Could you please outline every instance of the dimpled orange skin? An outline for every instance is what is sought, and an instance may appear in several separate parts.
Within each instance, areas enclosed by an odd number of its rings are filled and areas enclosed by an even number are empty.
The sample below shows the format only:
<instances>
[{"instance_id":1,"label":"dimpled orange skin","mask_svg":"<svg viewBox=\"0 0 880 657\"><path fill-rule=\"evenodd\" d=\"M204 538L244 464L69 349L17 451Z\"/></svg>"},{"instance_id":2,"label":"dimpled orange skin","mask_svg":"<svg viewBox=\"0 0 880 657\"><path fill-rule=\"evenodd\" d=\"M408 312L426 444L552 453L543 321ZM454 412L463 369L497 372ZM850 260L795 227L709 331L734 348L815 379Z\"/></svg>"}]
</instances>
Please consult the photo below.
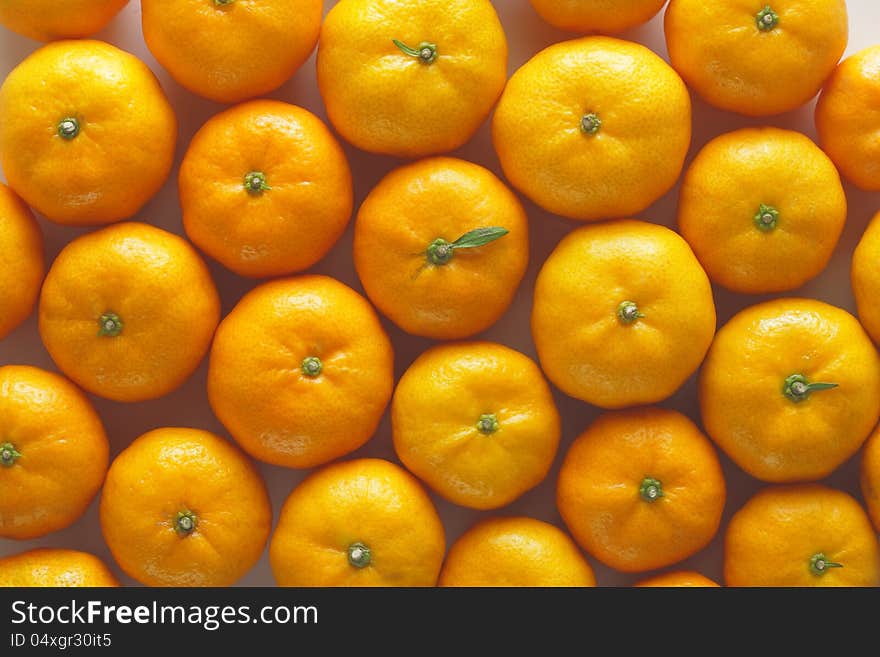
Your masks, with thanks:
<instances>
[{"instance_id":1,"label":"dimpled orange skin","mask_svg":"<svg viewBox=\"0 0 880 657\"><path fill-rule=\"evenodd\" d=\"M118 12L127 4L128 0L70 0L60 3L55 0L4 0L0 5L0 24L17 33L39 41L49 41L58 39L87 37L103 29Z\"/></svg>"},{"instance_id":2,"label":"dimpled orange skin","mask_svg":"<svg viewBox=\"0 0 880 657\"><path fill-rule=\"evenodd\" d=\"M665 15L666 41L671 63L693 90L709 103L719 108L751 116L766 116L794 110L812 99L836 66L846 47L848 38L847 8L844 0L718 0L711 2L700 0L671 0ZM765 31L757 28L758 13L769 5L778 17L777 26Z\"/></svg>"},{"instance_id":3,"label":"dimpled orange skin","mask_svg":"<svg viewBox=\"0 0 880 657\"><path fill-rule=\"evenodd\" d=\"M362 150L394 156L411 158L451 151L466 143L488 116L506 83L507 43L502 26L490 0L341 0L329 11L322 26L317 59L317 81L331 122L343 138ZM424 41L436 44L436 60L429 64L400 50L393 42L393 38L416 50Z\"/></svg>"},{"instance_id":4,"label":"dimpled orange skin","mask_svg":"<svg viewBox=\"0 0 880 657\"><path fill-rule=\"evenodd\" d=\"M738 313L719 331L702 368L698 386L703 426L720 448L745 471L760 480L780 483L823 479L858 450L880 417L880 359L871 341L856 319L845 311L816 300L788 298L757 304ZM803 401L794 401L783 393L787 377L801 374L808 382L837 384L837 388L812 391Z\"/></svg>"},{"instance_id":5,"label":"dimpled orange skin","mask_svg":"<svg viewBox=\"0 0 880 657\"><path fill-rule=\"evenodd\" d=\"M576 32L601 32L616 33L636 26L646 22L659 12L667 0L529 0L535 10L545 21L559 29Z\"/></svg>"},{"instance_id":6,"label":"dimpled orange skin","mask_svg":"<svg viewBox=\"0 0 880 657\"><path fill-rule=\"evenodd\" d=\"M506 506L546 478L556 453L560 436L560 419L550 389L537 365L526 356L503 345L487 342L469 342L436 346L420 355L403 375L395 391L391 410L393 442L398 456L406 467L445 499L469 508L492 509ZM484 430L479 425L484 418L488 424Z\"/></svg>"},{"instance_id":7,"label":"dimpled orange skin","mask_svg":"<svg viewBox=\"0 0 880 657\"><path fill-rule=\"evenodd\" d=\"M239 0L223 2L212 0L141 0L142 24L145 41L152 54L179 84L196 94L220 103L234 103L273 91L289 79L308 58L315 46L319 35L323 4L322 0Z\"/></svg>"},{"instance_id":8,"label":"dimpled orange skin","mask_svg":"<svg viewBox=\"0 0 880 657\"><path fill-rule=\"evenodd\" d=\"M880 128L880 46L874 46L863 50L844 60L829 78L818 100L815 111L815 121L820 144L845 177L863 190L870 191L880 191L880 143L876 136Z\"/></svg>"},{"instance_id":9,"label":"dimpled orange skin","mask_svg":"<svg viewBox=\"0 0 880 657\"><path fill-rule=\"evenodd\" d=\"M880 276L877 271L876 263L880 257L880 213L877 213L871 221L862 236L854 252L851 265L851 282L857 306L858 314L861 324L876 343L880 343L880 308L877 301L880 296Z\"/></svg>"},{"instance_id":10,"label":"dimpled orange skin","mask_svg":"<svg viewBox=\"0 0 880 657\"><path fill-rule=\"evenodd\" d=\"M149 586L230 586L250 570L259 558L269 536L272 520L271 503L263 480L251 462L227 441L207 431L185 428L161 428L149 432L136 439L116 457L109 470L100 503L100 519L103 535L116 561L127 575ZM178 513L194 514L194 527L190 533L179 533L176 528Z\"/></svg>"},{"instance_id":11,"label":"dimpled orange skin","mask_svg":"<svg viewBox=\"0 0 880 657\"><path fill-rule=\"evenodd\" d=\"M597 583L592 569L575 544L563 531L548 523L525 517L499 517L483 520L463 534L450 549L440 575L439 585L446 587L594 587Z\"/></svg>"},{"instance_id":12,"label":"dimpled orange skin","mask_svg":"<svg viewBox=\"0 0 880 657\"><path fill-rule=\"evenodd\" d=\"M653 587L674 588L683 587L687 588L696 587L700 588L705 587L719 587L719 584L697 572L689 571L675 571L643 580L634 585L637 587Z\"/></svg>"},{"instance_id":13,"label":"dimpled orange skin","mask_svg":"<svg viewBox=\"0 0 880 657\"><path fill-rule=\"evenodd\" d=\"M56 223L72 225L105 224L132 216L157 193L167 178L173 162L177 130L175 114L151 70L134 56L98 40L54 42L35 51L11 72L0 89L0 162L10 186L32 207ZM68 140L59 135L59 123L68 118L76 119L80 132Z\"/></svg>"},{"instance_id":14,"label":"dimpled orange skin","mask_svg":"<svg viewBox=\"0 0 880 657\"><path fill-rule=\"evenodd\" d=\"M461 160L443 157L427 159L398 168L386 176L368 195L357 214L354 241L354 258L357 272L366 292L379 311L408 333L443 340L469 337L493 325L510 305L527 267L529 255L528 218L519 200L495 175L481 166ZM455 250L452 259L444 265L435 265L427 259L427 249L438 237L452 242L473 229L498 226L509 230L506 235L481 247Z\"/></svg>"},{"instance_id":15,"label":"dimpled orange skin","mask_svg":"<svg viewBox=\"0 0 880 657\"><path fill-rule=\"evenodd\" d=\"M84 235L70 242L56 258L43 285L39 308L39 328L43 342L59 369L86 390L115 401L134 402L160 397L179 387L193 372L207 352L220 316L220 299L207 267L189 243L176 235L146 224L129 222ZM107 312L116 315L123 324L119 335L100 335L101 319Z\"/></svg>"},{"instance_id":16,"label":"dimpled orange skin","mask_svg":"<svg viewBox=\"0 0 880 657\"><path fill-rule=\"evenodd\" d=\"M363 297L334 279L324 276L304 276L265 283L245 295L220 325L211 352L207 386L210 404L218 418L246 451L261 461L292 468L309 468L333 460L362 446L375 432L393 391L393 348L372 307ZM314 377L305 372L306 360L318 358L322 367Z\"/></svg>"},{"instance_id":17,"label":"dimpled orange skin","mask_svg":"<svg viewBox=\"0 0 880 657\"><path fill-rule=\"evenodd\" d=\"M548 378L566 394L604 408L617 408L657 402L671 396L699 366L713 338L716 318L710 282L686 242L674 232L662 226L634 220L621 220L580 228L563 239L543 265L536 282L531 326L541 365ZM628 324L619 316L623 302L633 302L643 316Z\"/></svg>"},{"instance_id":18,"label":"dimpled orange skin","mask_svg":"<svg viewBox=\"0 0 880 657\"><path fill-rule=\"evenodd\" d=\"M321 120L303 108L273 100L256 100L236 106L213 117L195 135L181 165L179 187L184 226L188 236L201 250L239 275L257 278L283 275L307 269L321 259L338 240L351 217L353 200L351 171L342 148ZM255 192L246 187L246 178L253 173L263 174L266 188Z\"/></svg>"},{"instance_id":19,"label":"dimpled orange skin","mask_svg":"<svg viewBox=\"0 0 880 657\"><path fill-rule=\"evenodd\" d=\"M726 486L719 462L712 445L689 419L676 411L648 408L603 413L572 445L562 464L557 486L557 506L563 519L579 545L605 564L624 572L639 572L664 567L682 560L704 548L718 531L726 496ZM663 490L652 502L641 493L650 478Z\"/></svg>"},{"instance_id":20,"label":"dimpled orange skin","mask_svg":"<svg viewBox=\"0 0 880 657\"><path fill-rule=\"evenodd\" d=\"M512 185L544 209L563 216L586 221L638 214L673 187L680 174L691 139L691 105L687 89L677 74L660 58L642 45L608 37L588 37L552 45L536 55L512 75L500 100L492 123L493 141L505 174ZM589 114L602 121L595 134L587 134L580 126Z\"/></svg>"},{"instance_id":21,"label":"dimpled orange skin","mask_svg":"<svg viewBox=\"0 0 880 657\"><path fill-rule=\"evenodd\" d=\"M29 366L7 365L0 368L0 451L11 454L11 463L0 459L0 538L33 539L69 526L85 512L102 484L108 465L109 447L101 420L86 397L75 386L59 375Z\"/></svg>"},{"instance_id":22,"label":"dimpled orange skin","mask_svg":"<svg viewBox=\"0 0 880 657\"><path fill-rule=\"evenodd\" d=\"M876 429L868 440L862 455L860 477L861 489L868 512L875 527L880 532L880 430Z\"/></svg>"},{"instance_id":23,"label":"dimpled orange skin","mask_svg":"<svg viewBox=\"0 0 880 657\"><path fill-rule=\"evenodd\" d=\"M797 132L768 127L741 129L715 138L701 150L685 175L681 189L678 216L679 228L712 280L735 292L749 294L761 294L796 289L820 273L828 264L846 220L847 202L837 171L829 158L807 137ZM768 209L776 212L775 226L764 229L755 219Z\"/></svg>"},{"instance_id":24,"label":"dimpled orange skin","mask_svg":"<svg viewBox=\"0 0 880 657\"><path fill-rule=\"evenodd\" d=\"M873 587L880 585L880 549L869 519L859 504L849 494L820 485L797 485L793 486L770 486L758 492L730 520L725 538L724 577L728 586L765 587L826 587L830 586ZM821 575L814 574L810 566L813 555L824 555L826 562L839 564L843 567L827 567Z\"/></svg>"},{"instance_id":25,"label":"dimpled orange skin","mask_svg":"<svg viewBox=\"0 0 880 657\"><path fill-rule=\"evenodd\" d=\"M445 538L443 526L430 499L415 478L393 463L379 459L358 459L329 465L313 473L295 488L282 507L279 521L269 545L270 564L277 584L284 587L384 587L395 586L430 587L436 584L445 551ZM353 566L350 560L352 547L358 544L369 550L369 558L361 561L362 567Z\"/></svg>"},{"instance_id":26,"label":"dimpled orange skin","mask_svg":"<svg viewBox=\"0 0 880 657\"><path fill-rule=\"evenodd\" d=\"M0 341L4 338L25 320L31 314L37 299L45 269L42 233L31 211L8 187L0 183Z\"/></svg>"},{"instance_id":27,"label":"dimpled orange skin","mask_svg":"<svg viewBox=\"0 0 880 657\"><path fill-rule=\"evenodd\" d=\"M75 550L42 548L32 550L0 559L0 587L118 587L119 583L105 564L92 554Z\"/></svg>"}]
</instances>

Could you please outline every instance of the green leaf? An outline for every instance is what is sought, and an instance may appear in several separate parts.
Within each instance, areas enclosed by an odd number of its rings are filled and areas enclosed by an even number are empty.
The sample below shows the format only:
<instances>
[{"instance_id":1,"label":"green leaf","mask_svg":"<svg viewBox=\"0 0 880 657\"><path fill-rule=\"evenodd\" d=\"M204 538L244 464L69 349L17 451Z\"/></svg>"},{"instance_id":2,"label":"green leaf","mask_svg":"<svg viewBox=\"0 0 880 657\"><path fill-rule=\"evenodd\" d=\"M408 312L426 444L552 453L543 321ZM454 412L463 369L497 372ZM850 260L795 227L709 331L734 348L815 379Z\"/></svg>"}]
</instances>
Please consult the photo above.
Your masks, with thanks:
<instances>
[{"instance_id":1,"label":"green leaf","mask_svg":"<svg viewBox=\"0 0 880 657\"><path fill-rule=\"evenodd\" d=\"M506 235L509 231L504 227L490 227L480 228L467 232L452 243L453 248L457 249L464 248L474 248L483 246L496 240Z\"/></svg>"}]
</instances>

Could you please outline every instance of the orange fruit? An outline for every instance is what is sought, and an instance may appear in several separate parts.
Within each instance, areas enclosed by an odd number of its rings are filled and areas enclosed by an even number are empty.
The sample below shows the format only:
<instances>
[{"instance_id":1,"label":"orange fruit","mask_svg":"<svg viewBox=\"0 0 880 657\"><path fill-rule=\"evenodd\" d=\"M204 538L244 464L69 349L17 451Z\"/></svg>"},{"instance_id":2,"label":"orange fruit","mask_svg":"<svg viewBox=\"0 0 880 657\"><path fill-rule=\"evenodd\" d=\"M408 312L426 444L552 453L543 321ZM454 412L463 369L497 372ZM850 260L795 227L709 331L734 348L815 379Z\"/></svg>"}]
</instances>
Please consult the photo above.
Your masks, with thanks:
<instances>
[{"instance_id":1,"label":"orange fruit","mask_svg":"<svg viewBox=\"0 0 880 657\"><path fill-rule=\"evenodd\" d=\"M574 543L563 531L548 523L524 517L498 517L482 520L462 535L450 549L440 575L439 585L449 587L592 587L597 585L593 571Z\"/></svg>"},{"instance_id":2,"label":"orange fruit","mask_svg":"<svg viewBox=\"0 0 880 657\"><path fill-rule=\"evenodd\" d=\"M687 89L677 74L658 56L642 45L608 37L587 37L552 45L537 54L512 75L500 100L492 123L493 139L504 173L513 186L547 211L577 220L593 220L638 214L672 188L680 174L691 138L691 105Z\"/></svg>"},{"instance_id":3,"label":"orange fruit","mask_svg":"<svg viewBox=\"0 0 880 657\"><path fill-rule=\"evenodd\" d=\"M560 419L550 389L536 364L526 356L503 345L487 342L470 342L435 346L418 357L402 376L394 394L391 412L394 447L403 464L441 496L459 505L479 509L493 509L507 505L538 484L546 477L555 456L560 436Z\"/></svg>"},{"instance_id":4,"label":"orange fruit","mask_svg":"<svg viewBox=\"0 0 880 657\"><path fill-rule=\"evenodd\" d=\"M269 549L271 567L278 585L302 587L353 586L432 586L436 583L445 550L445 538L442 524L430 499L415 479L399 467L382 459L358 459L329 465L313 473L295 488L284 504Z\"/></svg>"},{"instance_id":5,"label":"orange fruit","mask_svg":"<svg viewBox=\"0 0 880 657\"><path fill-rule=\"evenodd\" d=\"M647 22L658 12L667 0L530 0L533 7L542 18L556 28L576 32L591 32L595 31L617 33Z\"/></svg>"},{"instance_id":6,"label":"orange fruit","mask_svg":"<svg viewBox=\"0 0 880 657\"><path fill-rule=\"evenodd\" d=\"M220 299L207 268L193 248L183 238L149 225L131 221L78 237L64 248L54 262L43 285L39 308L39 327L43 343L59 368L78 384L92 393L117 401L140 401L160 397L177 388L192 374L207 351L219 319Z\"/></svg>"},{"instance_id":7,"label":"orange fruit","mask_svg":"<svg viewBox=\"0 0 880 657\"><path fill-rule=\"evenodd\" d=\"M0 587L118 587L119 583L105 564L92 554L75 550L42 548L0 558Z\"/></svg>"},{"instance_id":8,"label":"orange fruit","mask_svg":"<svg viewBox=\"0 0 880 657\"><path fill-rule=\"evenodd\" d=\"M880 211L874 217L863 234L854 252L851 264L851 282L856 302L859 318L862 325L875 342L880 342L880 310L876 306L876 300L880 294L880 276L877 272L876 264L880 255Z\"/></svg>"},{"instance_id":9,"label":"orange fruit","mask_svg":"<svg viewBox=\"0 0 880 657\"><path fill-rule=\"evenodd\" d=\"M289 79L308 58L315 46L319 34L323 4L322 0L275 0L260 2L225 0L141 0L142 28L147 46L158 61L179 84L196 94L217 102L232 103L273 91Z\"/></svg>"},{"instance_id":10,"label":"orange fruit","mask_svg":"<svg viewBox=\"0 0 880 657\"><path fill-rule=\"evenodd\" d=\"M829 158L806 136L793 131L765 127L742 129L716 137L700 151L685 175L681 189L678 213L679 228L712 280L735 292L757 294L791 290L799 287L820 273L827 265L840 237L847 216L847 202L838 172Z\"/></svg>"},{"instance_id":11,"label":"orange fruit","mask_svg":"<svg viewBox=\"0 0 880 657\"><path fill-rule=\"evenodd\" d=\"M393 347L370 304L354 291L334 279L323 276L304 276L265 283L245 295L219 326L211 352L207 386L210 404L221 422L245 450L255 458L284 467L308 468L333 460L362 446L374 433L391 396L393 385Z\"/></svg>"},{"instance_id":12,"label":"orange fruit","mask_svg":"<svg viewBox=\"0 0 880 657\"><path fill-rule=\"evenodd\" d=\"M719 461L711 444L689 419L676 411L652 408L603 413L573 444L564 458L558 481L557 505L563 519L577 542L593 556L615 569L626 572L638 572L664 567L691 556L706 546L718 531L726 495L726 488Z\"/></svg>"},{"instance_id":13,"label":"orange fruit","mask_svg":"<svg viewBox=\"0 0 880 657\"><path fill-rule=\"evenodd\" d=\"M490 0L341 0L329 11L322 26L317 59L317 80L330 120L343 138L362 150L401 157L417 157L454 150L468 141L487 117L506 83L507 43L502 26Z\"/></svg>"},{"instance_id":14,"label":"orange fruit","mask_svg":"<svg viewBox=\"0 0 880 657\"><path fill-rule=\"evenodd\" d=\"M847 45L848 33L847 12L844 0L671 0L665 14L666 43L672 65L702 98L716 107L752 116L772 115L796 109L814 97L841 57Z\"/></svg>"},{"instance_id":15,"label":"orange fruit","mask_svg":"<svg viewBox=\"0 0 880 657\"><path fill-rule=\"evenodd\" d=\"M7 365L0 368L0 538L32 539L69 526L85 512L102 484L108 466L109 446L101 420L86 397L74 386L61 376L30 366Z\"/></svg>"},{"instance_id":16,"label":"orange fruit","mask_svg":"<svg viewBox=\"0 0 880 657\"><path fill-rule=\"evenodd\" d=\"M727 586L770 587L843 586L880 586L880 548L869 519L859 504L846 493L819 485L769 486L758 492L730 519L725 540L724 574Z\"/></svg>"},{"instance_id":17,"label":"orange fruit","mask_svg":"<svg viewBox=\"0 0 880 657\"><path fill-rule=\"evenodd\" d=\"M32 207L56 223L76 225L103 224L133 216L165 183L173 162L177 130L175 114L151 70L134 56L99 40L53 42L33 52L10 73L0 89L0 162L10 186Z\"/></svg>"},{"instance_id":18,"label":"orange fruit","mask_svg":"<svg viewBox=\"0 0 880 657\"><path fill-rule=\"evenodd\" d=\"M273 100L256 100L236 106L213 117L196 133L182 162L179 178L179 187L184 226L190 239L204 252L238 274L255 278L277 276L307 269L323 257L341 236L352 214L352 179L347 159L339 144L321 120L303 108Z\"/></svg>"},{"instance_id":19,"label":"orange fruit","mask_svg":"<svg viewBox=\"0 0 880 657\"><path fill-rule=\"evenodd\" d=\"M809 481L824 478L858 450L880 417L880 357L857 320L844 310L812 299L778 299L749 307L734 316L718 333L702 369L698 386L703 425L710 436L741 468L758 479L773 482Z\"/></svg>"},{"instance_id":20,"label":"orange fruit","mask_svg":"<svg viewBox=\"0 0 880 657\"><path fill-rule=\"evenodd\" d=\"M42 233L33 215L24 203L6 186L0 183L0 291L0 341L4 338L31 314L37 298L45 269Z\"/></svg>"},{"instance_id":21,"label":"orange fruit","mask_svg":"<svg viewBox=\"0 0 880 657\"><path fill-rule=\"evenodd\" d=\"M567 235L546 260L536 280L531 326L541 365L548 378L566 394L607 409L657 402L672 395L699 366L711 342L715 328L715 311L710 283L686 241L665 227L639 221L622 220L583 227Z\"/></svg>"},{"instance_id":22,"label":"orange fruit","mask_svg":"<svg viewBox=\"0 0 880 657\"><path fill-rule=\"evenodd\" d=\"M366 293L381 312L408 333L438 339L466 338L493 325L509 306L526 269L529 255L528 223L525 212L515 195L492 173L479 165L452 158L433 158L400 167L384 177L363 202L356 219L354 242L355 266Z\"/></svg>"},{"instance_id":23,"label":"orange fruit","mask_svg":"<svg viewBox=\"0 0 880 657\"><path fill-rule=\"evenodd\" d=\"M868 440L862 455L860 478L861 489L868 512L876 528L880 531L880 436L880 429L876 429Z\"/></svg>"},{"instance_id":24,"label":"orange fruit","mask_svg":"<svg viewBox=\"0 0 880 657\"><path fill-rule=\"evenodd\" d=\"M118 455L110 466L100 503L100 518L103 535L117 563L129 576L148 586L229 586L241 578L259 559L268 538L272 521L272 510L266 487L254 465L230 443L207 431L185 428L160 428L140 436Z\"/></svg>"},{"instance_id":25,"label":"orange fruit","mask_svg":"<svg viewBox=\"0 0 880 657\"><path fill-rule=\"evenodd\" d=\"M675 571L643 580L634 585L637 587L662 587L666 588L675 587L719 587L719 584L697 572L689 571Z\"/></svg>"},{"instance_id":26,"label":"orange fruit","mask_svg":"<svg viewBox=\"0 0 880 657\"><path fill-rule=\"evenodd\" d=\"M880 191L880 144L877 139L877 134L880 129L880 46L874 46L863 50L844 60L835 70L828 80L818 100L815 110L815 122L821 146L835 163L845 177L862 189L869 191Z\"/></svg>"},{"instance_id":27,"label":"orange fruit","mask_svg":"<svg viewBox=\"0 0 880 657\"><path fill-rule=\"evenodd\" d=\"M48 41L59 39L87 37L103 29L118 12L127 4L128 0L73 0L62 3L51 0L4 0L0 5L0 24L13 31L35 40Z\"/></svg>"}]
</instances>

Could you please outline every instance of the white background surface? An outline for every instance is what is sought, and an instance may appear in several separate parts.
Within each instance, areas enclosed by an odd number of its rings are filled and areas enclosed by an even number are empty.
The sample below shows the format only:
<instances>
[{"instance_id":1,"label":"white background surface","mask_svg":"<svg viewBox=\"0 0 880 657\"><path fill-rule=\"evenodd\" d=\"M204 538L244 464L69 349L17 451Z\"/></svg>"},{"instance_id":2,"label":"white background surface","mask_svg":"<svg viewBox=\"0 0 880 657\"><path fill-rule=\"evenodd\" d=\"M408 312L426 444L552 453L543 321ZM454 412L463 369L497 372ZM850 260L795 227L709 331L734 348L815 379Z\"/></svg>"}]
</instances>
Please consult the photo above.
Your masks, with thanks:
<instances>
[{"instance_id":1,"label":"white background surface","mask_svg":"<svg viewBox=\"0 0 880 657\"><path fill-rule=\"evenodd\" d=\"M133 218L183 235L177 196L177 167L195 130L224 107L197 97L177 85L149 53L142 39L139 2L133 1L97 36L141 57L158 76L178 115L180 127L175 168L162 191ZM140 404L123 404L92 398L106 425L113 457L141 433L162 426L193 426L229 437L210 411L205 391L205 363L180 390L162 399ZM595 408L554 391L563 419L563 438L552 472L541 485L501 511L483 513L461 508L433 496L445 526L448 545L479 518L494 514L533 516L564 527L553 503L558 466L569 445L599 412ZM577 224L546 213L524 200L530 221L532 247L530 267L511 308L494 327L477 337L502 342L536 358L529 330L531 301L536 273L557 242ZM849 274L851 253L871 216L880 208L880 194L866 194L846 183L849 212L846 228L831 264L822 275L794 294L818 298L855 312ZM510 45L509 69L511 73L545 46L574 36L552 29L535 14L527 0L494 0ZM767 124L802 131L815 140L812 103L792 113L757 121L716 110L694 97L694 136L688 162L711 137L740 127ZM101 537L96 501L78 522L66 529L31 542L0 539L0 556L44 546L84 549L101 556L125 584L134 584L114 563ZM24 363L56 370L38 337L34 315L0 344L0 364ZM850 33L847 55L880 41L880 4L873 0L848 0ZM269 96L308 108L326 121L326 115L316 87L314 56L285 85ZM398 164L394 159L367 154L345 145L355 176L356 208L384 173ZM352 262L352 226L326 258L311 270L334 276L362 293ZM721 455L729 489L724 522L762 485L740 471ZM260 464L277 514L285 498L307 472ZM14 66L40 45L0 27L0 76L5 77ZM432 341L408 336L383 319L395 346L397 378ZM720 582L722 571L722 531L707 549L673 568L695 569ZM224 315L254 283L233 275L214 262L208 262L222 295ZM453 154L500 172L486 124L469 144ZM67 242L88 230L57 226L41 218L48 264ZM661 15L622 37L641 42L666 58ZM351 456L374 456L395 460L387 414L373 439ZM738 310L769 297L736 296L715 287L719 327ZM678 186L637 218L674 227ZM682 410L699 423L694 377L674 396L661 405ZM858 496L858 455L832 475L827 482ZM627 585L645 576L620 574L590 558L600 585ZM242 586L274 584L266 553L242 582ZM768 62L767 75L775 75L772 62ZM336 2L325 2L325 11Z\"/></svg>"}]
</instances>

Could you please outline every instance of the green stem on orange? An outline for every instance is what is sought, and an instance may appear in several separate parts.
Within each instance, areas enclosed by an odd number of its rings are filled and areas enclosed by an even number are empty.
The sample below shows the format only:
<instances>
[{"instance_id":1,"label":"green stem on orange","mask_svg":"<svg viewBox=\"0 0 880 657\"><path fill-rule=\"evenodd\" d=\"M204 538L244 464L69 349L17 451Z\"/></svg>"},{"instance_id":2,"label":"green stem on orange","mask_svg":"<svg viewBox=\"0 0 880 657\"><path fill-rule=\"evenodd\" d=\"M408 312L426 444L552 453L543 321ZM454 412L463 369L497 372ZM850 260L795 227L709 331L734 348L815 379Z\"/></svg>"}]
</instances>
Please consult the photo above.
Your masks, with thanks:
<instances>
[{"instance_id":1,"label":"green stem on orange","mask_svg":"<svg viewBox=\"0 0 880 657\"><path fill-rule=\"evenodd\" d=\"M756 25L760 31L769 31L774 29L779 23L779 16L768 4L756 14Z\"/></svg>"},{"instance_id":2,"label":"green stem on orange","mask_svg":"<svg viewBox=\"0 0 880 657\"><path fill-rule=\"evenodd\" d=\"M482 434L489 435L495 433L499 428L499 423L496 416L493 414L485 414L481 415L477 424L477 428Z\"/></svg>"},{"instance_id":3,"label":"green stem on orange","mask_svg":"<svg viewBox=\"0 0 880 657\"><path fill-rule=\"evenodd\" d=\"M602 122L597 114L590 112L583 116L580 122L580 128L583 133L590 136L597 134L601 128Z\"/></svg>"},{"instance_id":4,"label":"green stem on orange","mask_svg":"<svg viewBox=\"0 0 880 657\"><path fill-rule=\"evenodd\" d=\"M268 184L265 174L260 171L250 171L244 178L244 187L250 194L259 195L264 192L273 189Z\"/></svg>"},{"instance_id":5,"label":"green stem on orange","mask_svg":"<svg viewBox=\"0 0 880 657\"><path fill-rule=\"evenodd\" d=\"M57 134L65 140L72 140L80 133L80 125L79 120L75 117L66 117L57 123Z\"/></svg>"},{"instance_id":6,"label":"green stem on orange","mask_svg":"<svg viewBox=\"0 0 880 657\"><path fill-rule=\"evenodd\" d=\"M303 374L311 378L314 378L320 375L323 369L323 364L319 357L311 356L304 359L301 364L301 369Z\"/></svg>"},{"instance_id":7,"label":"green stem on orange","mask_svg":"<svg viewBox=\"0 0 880 657\"><path fill-rule=\"evenodd\" d=\"M782 393L790 400L796 403L802 402L809 398L810 394L814 392L836 388L839 385L835 383L824 383L818 382L814 383L810 383L804 374L794 374L787 377L784 381Z\"/></svg>"},{"instance_id":8,"label":"green stem on orange","mask_svg":"<svg viewBox=\"0 0 880 657\"><path fill-rule=\"evenodd\" d=\"M350 545L347 551L349 563L356 568L361 569L367 566L371 563L372 557L371 550L364 544L360 542L355 542Z\"/></svg>"},{"instance_id":9,"label":"green stem on orange","mask_svg":"<svg viewBox=\"0 0 880 657\"><path fill-rule=\"evenodd\" d=\"M423 41L416 48L412 48L397 39L392 39L393 44L404 53L419 60L422 64L431 64L437 59L438 55L437 45L431 42Z\"/></svg>"},{"instance_id":10,"label":"green stem on orange","mask_svg":"<svg viewBox=\"0 0 880 657\"><path fill-rule=\"evenodd\" d=\"M120 317L116 314L112 312L106 312L99 317L98 324L99 328L98 332L98 336L103 337L116 337L122 333L124 325Z\"/></svg>"},{"instance_id":11,"label":"green stem on orange","mask_svg":"<svg viewBox=\"0 0 880 657\"><path fill-rule=\"evenodd\" d=\"M639 490L639 495L644 501L652 503L663 497L662 483L658 480L649 476L645 476L640 485Z\"/></svg>"},{"instance_id":12,"label":"green stem on orange","mask_svg":"<svg viewBox=\"0 0 880 657\"><path fill-rule=\"evenodd\" d=\"M623 301L618 305L617 314L619 320L625 324L631 324L641 318L646 316L642 313L641 313L636 303L631 301Z\"/></svg>"},{"instance_id":13,"label":"green stem on orange","mask_svg":"<svg viewBox=\"0 0 880 657\"><path fill-rule=\"evenodd\" d=\"M178 535L183 536L188 536L194 532L198 525L198 518L196 514L188 509L183 509L177 513L174 523L174 528Z\"/></svg>"},{"instance_id":14,"label":"green stem on orange","mask_svg":"<svg viewBox=\"0 0 880 657\"><path fill-rule=\"evenodd\" d=\"M484 227L467 232L453 242L449 242L442 238L435 239L427 248L426 253L428 261L435 265L445 265L452 259L455 251L459 249L476 248L490 243L506 235L509 231L502 227Z\"/></svg>"},{"instance_id":15,"label":"green stem on orange","mask_svg":"<svg viewBox=\"0 0 880 657\"><path fill-rule=\"evenodd\" d=\"M826 574L830 568L843 568L842 564L835 562L829 561L824 554L820 552L815 554L810 558L809 565L811 572L815 575L820 576Z\"/></svg>"},{"instance_id":16,"label":"green stem on orange","mask_svg":"<svg viewBox=\"0 0 880 657\"><path fill-rule=\"evenodd\" d=\"M9 442L4 442L0 447L0 465L7 467L11 467L21 457L21 453L18 452L13 444Z\"/></svg>"},{"instance_id":17,"label":"green stem on orange","mask_svg":"<svg viewBox=\"0 0 880 657\"><path fill-rule=\"evenodd\" d=\"M779 211L772 206L761 204L753 219L757 228L765 232L769 232L777 227L779 216Z\"/></svg>"}]
</instances>

